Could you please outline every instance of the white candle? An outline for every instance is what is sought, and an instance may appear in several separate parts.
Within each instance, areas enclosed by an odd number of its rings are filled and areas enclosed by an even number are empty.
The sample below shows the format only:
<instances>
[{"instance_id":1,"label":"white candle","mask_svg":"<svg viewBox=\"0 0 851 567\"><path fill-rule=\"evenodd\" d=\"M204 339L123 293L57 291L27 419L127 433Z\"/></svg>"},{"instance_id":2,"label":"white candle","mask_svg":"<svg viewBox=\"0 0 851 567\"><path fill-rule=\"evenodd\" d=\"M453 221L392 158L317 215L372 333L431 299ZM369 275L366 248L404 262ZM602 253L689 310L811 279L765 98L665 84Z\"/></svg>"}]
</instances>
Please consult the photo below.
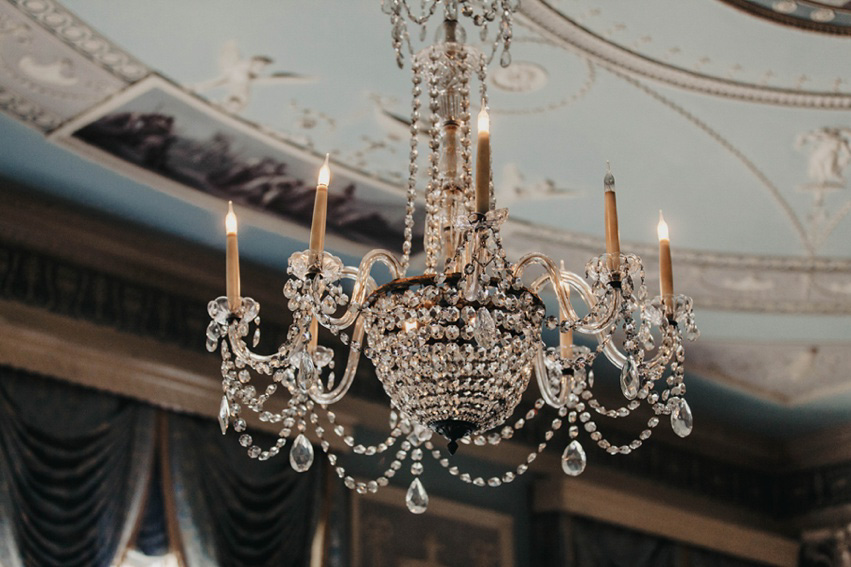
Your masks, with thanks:
<instances>
[{"instance_id":1,"label":"white candle","mask_svg":"<svg viewBox=\"0 0 851 567\"><path fill-rule=\"evenodd\" d=\"M490 207L490 151L489 128L489 117L484 105L478 116L478 139L476 165L476 212L483 214L487 213Z\"/></svg>"},{"instance_id":2,"label":"white candle","mask_svg":"<svg viewBox=\"0 0 851 567\"><path fill-rule=\"evenodd\" d=\"M659 215L659 222L657 226L657 233L659 242L660 282L660 293L669 314L672 310L673 306L671 303L673 299L673 281L671 251L670 244L668 226L663 217L661 209Z\"/></svg>"},{"instance_id":3,"label":"white candle","mask_svg":"<svg viewBox=\"0 0 851 567\"><path fill-rule=\"evenodd\" d=\"M237 310L241 304L239 263L237 233L237 219L232 206L232 202L228 202L228 211L225 220L227 245L226 243L226 292L229 309L233 312Z\"/></svg>"},{"instance_id":4,"label":"white candle","mask_svg":"<svg viewBox=\"0 0 851 567\"><path fill-rule=\"evenodd\" d=\"M318 333L319 329L318 320L316 317L312 317L309 329L311 337L308 346L308 352L311 354L315 353L318 342Z\"/></svg>"},{"instance_id":5,"label":"white candle","mask_svg":"<svg viewBox=\"0 0 851 567\"><path fill-rule=\"evenodd\" d=\"M572 357L573 331L572 329L566 332L559 332L559 340L561 357L564 358ZM570 294L570 289L568 284L564 283L560 283L568 301ZM566 312L560 309L559 312L559 322L560 324L564 322L566 318ZM561 271L565 271L563 259L560 266Z\"/></svg>"},{"instance_id":6,"label":"white candle","mask_svg":"<svg viewBox=\"0 0 851 567\"><path fill-rule=\"evenodd\" d=\"M324 240L327 210L328 187L330 179L329 157L326 153L325 161L319 172L310 236L310 249L313 259L320 262L324 249Z\"/></svg>"},{"instance_id":7,"label":"white candle","mask_svg":"<svg viewBox=\"0 0 851 567\"><path fill-rule=\"evenodd\" d=\"M618 220L615 187L615 181L607 162L607 172L604 178L605 227L606 246L606 250L609 255L608 268L613 271L619 269L619 257L620 253Z\"/></svg>"}]
</instances>

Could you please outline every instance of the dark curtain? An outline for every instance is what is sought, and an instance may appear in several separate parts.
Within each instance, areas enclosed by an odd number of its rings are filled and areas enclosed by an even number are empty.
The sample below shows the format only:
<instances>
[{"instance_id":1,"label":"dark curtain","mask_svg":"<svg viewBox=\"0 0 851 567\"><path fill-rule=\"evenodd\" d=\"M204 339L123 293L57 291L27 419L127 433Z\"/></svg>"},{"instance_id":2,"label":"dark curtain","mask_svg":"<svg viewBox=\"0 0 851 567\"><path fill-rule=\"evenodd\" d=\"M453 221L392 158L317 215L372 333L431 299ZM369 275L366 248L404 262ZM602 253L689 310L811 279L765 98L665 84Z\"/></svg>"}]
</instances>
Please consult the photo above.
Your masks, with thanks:
<instances>
[{"instance_id":1,"label":"dark curtain","mask_svg":"<svg viewBox=\"0 0 851 567\"><path fill-rule=\"evenodd\" d=\"M163 492L161 462L159 454L156 455L152 471L150 485L147 495L145 506L140 525L136 535L134 544L135 548L147 556L154 557L165 555L171 550Z\"/></svg>"},{"instance_id":2,"label":"dark curtain","mask_svg":"<svg viewBox=\"0 0 851 567\"><path fill-rule=\"evenodd\" d=\"M0 366L0 538L0 564L12 567L107 567L125 548L132 536L140 514L154 454L154 409L141 404Z\"/></svg>"},{"instance_id":3,"label":"dark curtain","mask_svg":"<svg viewBox=\"0 0 851 567\"><path fill-rule=\"evenodd\" d=\"M180 550L187 567L206 567L219 564L224 567L307 566L310 561L310 548L319 509L323 461L318 454L312 468L303 474L291 470L288 458L289 445L276 457L264 462L248 458L232 432L224 437L210 421L171 414L168 418L167 460L164 477L167 492L170 481L172 494L165 499L175 509L169 512L176 519ZM254 434L255 441L267 446L275 440Z\"/></svg>"}]
</instances>

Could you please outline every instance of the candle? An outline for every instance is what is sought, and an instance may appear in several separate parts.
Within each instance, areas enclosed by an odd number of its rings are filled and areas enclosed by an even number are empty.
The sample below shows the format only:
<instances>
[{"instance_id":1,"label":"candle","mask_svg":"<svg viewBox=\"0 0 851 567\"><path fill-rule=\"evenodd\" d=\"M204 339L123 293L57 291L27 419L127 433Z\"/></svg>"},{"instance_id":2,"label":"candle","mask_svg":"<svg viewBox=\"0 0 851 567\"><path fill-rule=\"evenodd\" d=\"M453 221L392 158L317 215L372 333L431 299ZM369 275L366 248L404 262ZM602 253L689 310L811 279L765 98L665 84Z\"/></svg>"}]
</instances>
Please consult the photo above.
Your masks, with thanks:
<instances>
[{"instance_id":1,"label":"candle","mask_svg":"<svg viewBox=\"0 0 851 567\"><path fill-rule=\"evenodd\" d=\"M308 351L311 355L315 353L318 342L318 320L315 316L311 320L310 326L309 328L311 337L308 346Z\"/></svg>"},{"instance_id":2,"label":"candle","mask_svg":"<svg viewBox=\"0 0 851 567\"><path fill-rule=\"evenodd\" d=\"M560 332L559 335L560 353L562 358L568 358L572 356L573 350L572 346L573 342L573 331L572 329L566 332ZM570 291L569 285L563 282L559 282L567 298L569 301ZM566 318L566 312L560 309L559 312L559 324L563 323ZM564 263L562 259L561 264L561 271L565 271Z\"/></svg>"},{"instance_id":3,"label":"candle","mask_svg":"<svg viewBox=\"0 0 851 567\"><path fill-rule=\"evenodd\" d=\"M482 109L478 115L478 138L476 168L476 212L483 214L487 213L490 207L490 151L489 128L489 117L484 104Z\"/></svg>"},{"instance_id":4,"label":"candle","mask_svg":"<svg viewBox=\"0 0 851 567\"><path fill-rule=\"evenodd\" d=\"M607 172L604 178L605 225L606 251L609 256L607 264L610 270L614 271L619 269L619 258L620 252L618 223L616 199L615 186L615 181L608 162L607 163Z\"/></svg>"},{"instance_id":5,"label":"candle","mask_svg":"<svg viewBox=\"0 0 851 567\"><path fill-rule=\"evenodd\" d=\"M227 246L226 244L226 292L228 304L230 311L235 311L241 306L240 289L240 281L237 230L237 219L232 206L232 202L228 201L228 212L225 219Z\"/></svg>"},{"instance_id":6,"label":"candle","mask_svg":"<svg viewBox=\"0 0 851 567\"><path fill-rule=\"evenodd\" d=\"M329 155L326 154L325 162L319 171L310 236L310 244L311 260L314 262L321 262L321 258L324 250L324 240L327 209L327 199L328 187L330 180Z\"/></svg>"},{"instance_id":7,"label":"candle","mask_svg":"<svg viewBox=\"0 0 851 567\"><path fill-rule=\"evenodd\" d=\"M659 215L659 222L657 226L657 233L659 242L660 282L660 292L668 314L672 314L673 304L673 279L671 253L668 226L663 217L661 209Z\"/></svg>"}]
</instances>

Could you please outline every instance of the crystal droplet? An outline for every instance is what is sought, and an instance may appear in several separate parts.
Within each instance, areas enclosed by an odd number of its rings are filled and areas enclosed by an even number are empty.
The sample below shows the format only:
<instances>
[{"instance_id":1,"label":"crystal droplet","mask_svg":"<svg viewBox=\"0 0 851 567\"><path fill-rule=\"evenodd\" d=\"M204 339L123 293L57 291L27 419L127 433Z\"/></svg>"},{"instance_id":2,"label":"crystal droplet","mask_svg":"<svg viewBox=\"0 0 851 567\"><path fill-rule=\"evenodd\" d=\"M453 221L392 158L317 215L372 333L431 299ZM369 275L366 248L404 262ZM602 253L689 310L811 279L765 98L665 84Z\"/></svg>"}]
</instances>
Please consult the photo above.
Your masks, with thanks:
<instances>
[{"instance_id":1,"label":"crystal droplet","mask_svg":"<svg viewBox=\"0 0 851 567\"><path fill-rule=\"evenodd\" d=\"M218 415L218 421L223 435L226 434L228 427L230 414L230 410L227 398L226 396L223 396L221 402Z\"/></svg>"},{"instance_id":2,"label":"crystal droplet","mask_svg":"<svg viewBox=\"0 0 851 567\"><path fill-rule=\"evenodd\" d=\"M692 432L693 426L693 417L690 407L685 399L678 398L672 402L671 423L673 431L680 437L686 437Z\"/></svg>"},{"instance_id":3,"label":"crystal droplet","mask_svg":"<svg viewBox=\"0 0 851 567\"><path fill-rule=\"evenodd\" d=\"M314 383L315 365L311 355L307 350L303 350L301 355L301 359L299 365L299 372L298 381L301 388L306 391L312 387Z\"/></svg>"},{"instance_id":4,"label":"crystal droplet","mask_svg":"<svg viewBox=\"0 0 851 567\"><path fill-rule=\"evenodd\" d=\"M631 400L635 399L638 393L640 387L640 383L637 369L631 357L627 359L621 371L620 379L621 389L626 399Z\"/></svg>"},{"instance_id":5,"label":"crystal droplet","mask_svg":"<svg viewBox=\"0 0 851 567\"><path fill-rule=\"evenodd\" d=\"M500 65L503 67L508 67L511 63L512 60L510 52L507 50L503 50L503 51L500 58Z\"/></svg>"},{"instance_id":6,"label":"crystal droplet","mask_svg":"<svg viewBox=\"0 0 851 567\"><path fill-rule=\"evenodd\" d=\"M226 325L230 313L226 297L220 297L208 303L208 313L213 320L222 325Z\"/></svg>"},{"instance_id":7,"label":"crystal droplet","mask_svg":"<svg viewBox=\"0 0 851 567\"><path fill-rule=\"evenodd\" d=\"M290 452L290 463L293 469L298 472L306 472L311 466L314 459L314 452L312 446L304 434L299 434L292 446Z\"/></svg>"},{"instance_id":8,"label":"crystal droplet","mask_svg":"<svg viewBox=\"0 0 851 567\"><path fill-rule=\"evenodd\" d=\"M254 299L247 297L243 297L241 305L242 309L242 322L248 323L254 320L259 315L260 305Z\"/></svg>"},{"instance_id":9,"label":"crystal droplet","mask_svg":"<svg viewBox=\"0 0 851 567\"><path fill-rule=\"evenodd\" d=\"M406 494L406 505L411 512L415 514L421 514L425 512L427 508L429 498L419 478L415 478L412 482Z\"/></svg>"},{"instance_id":10,"label":"crystal droplet","mask_svg":"<svg viewBox=\"0 0 851 567\"><path fill-rule=\"evenodd\" d=\"M565 449L562 456L562 468L565 473L570 476L577 476L585 470L586 464L586 455L584 450L577 440L572 440Z\"/></svg>"},{"instance_id":11,"label":"crystal droplet","mask_svg":"<svg viewBox=\"0 0 851 567\"><path fill-rule=\"evenodd\" d=\"M220 327L215 321L211 321L207 328L206 333L207 338L211 340L216 341L221 336Z\"/></svg>"},{"instance_id":12,"label":"crystal droplet","mask_svg":"<svg viewBox=\"0 0 851 567\"><path fill-rule=\"evenodd\" d=\"M496 342L496 325L493 318L487 309L482 307L477 311L473 334L475 339L480 346L486 349L492 349Z\"/></svg>"},{"instance_id":13,"label":"crystal droplet","mask_svg":"<svg viewBox=\"0 0 851 567\"><path fill-rule=\"evenodd\" d=\"M260 341L260 330L261 329L257 328L254 333L252 343L253 347L257 347Z\"/></svg>"}]
</instances>

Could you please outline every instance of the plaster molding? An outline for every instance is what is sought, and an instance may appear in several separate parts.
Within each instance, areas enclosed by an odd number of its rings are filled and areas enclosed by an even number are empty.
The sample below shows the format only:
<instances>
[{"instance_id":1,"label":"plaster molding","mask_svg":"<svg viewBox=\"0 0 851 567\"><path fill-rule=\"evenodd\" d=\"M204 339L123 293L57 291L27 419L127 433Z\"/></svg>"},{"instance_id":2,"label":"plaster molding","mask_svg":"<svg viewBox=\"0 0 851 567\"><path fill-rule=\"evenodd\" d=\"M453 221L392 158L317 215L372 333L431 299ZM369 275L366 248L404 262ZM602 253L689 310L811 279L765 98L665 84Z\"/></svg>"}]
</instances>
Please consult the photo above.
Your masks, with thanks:
<instances>
[{"instance_id":1,"label":"plaster molding","mask_svg":"<svg viewBox=\"0 0 851 567\"><path fill-rule=\"evenodd\" d=\"M98 33L72 13L53 0L10 0L20 12L54 35L56 38L127 83L135 82L149 74L149 69L142 63Z\"/></svg>"},{"instance_id":2,"label":"plaster molding","mask_svg":"<svg viewBox=\"0 0 851 567\"><path fill-rule=\"evenodd\" d=\"M622 72L705 94L750 102L802 108L829 109L851 109L851 94L785 89L777 88L730 80L683 69L639 54L608 41L572 20L543 0L524 0L520 10L520 15L542 35L580 52L605 68Z\"/></svg>"},{"instance_id":3,"label":"plaster molding","mask_svg":"<svg viewBox=\"0 0 851 567\"><path fill-rule=\"evenodd\" d=\"M22 96L17 94L6 88L0 86L0 110L37 129L46 132L56 128L64 121L61 117Z\"/></svg>"},{"instance_id":4,"label":"plaster molding","mask_svg":"<svg viewBox=\"0 0 851 567\"><path fill-rule=\"evenodd\" d=\"M673 254L677 269L677 286L687 291L701 309L793 314L819 314L830 315L851 314L851 293L843 293L841 287L827 287L827 283L847 282L851 276L851 260L839 258L805 257L782 257L721 253L676 249ZM531 250L537 250L552 257L563 258L568 267L581 272L587 261L605 250L604 239L515 220L510 220L504 225L503 237L512 256L519 256ZM651 245L624 242L621 249L639 254L643 258L648 288L653 290L657 280L657 248Z\"/></svg>"},{"instance_id":5,"label":"plaster molding","mask_svg":"<svg viewBox=\"0 0 851 567\"><path fill-rule=\"evenodd\" d=\"M0 2L0 110L45 133L58 128L61 124L122 89L130 82L148 73L146 68L96 34L72 15L49 0L20 0L19 2Z\"/></svg>"}]
</instances>

